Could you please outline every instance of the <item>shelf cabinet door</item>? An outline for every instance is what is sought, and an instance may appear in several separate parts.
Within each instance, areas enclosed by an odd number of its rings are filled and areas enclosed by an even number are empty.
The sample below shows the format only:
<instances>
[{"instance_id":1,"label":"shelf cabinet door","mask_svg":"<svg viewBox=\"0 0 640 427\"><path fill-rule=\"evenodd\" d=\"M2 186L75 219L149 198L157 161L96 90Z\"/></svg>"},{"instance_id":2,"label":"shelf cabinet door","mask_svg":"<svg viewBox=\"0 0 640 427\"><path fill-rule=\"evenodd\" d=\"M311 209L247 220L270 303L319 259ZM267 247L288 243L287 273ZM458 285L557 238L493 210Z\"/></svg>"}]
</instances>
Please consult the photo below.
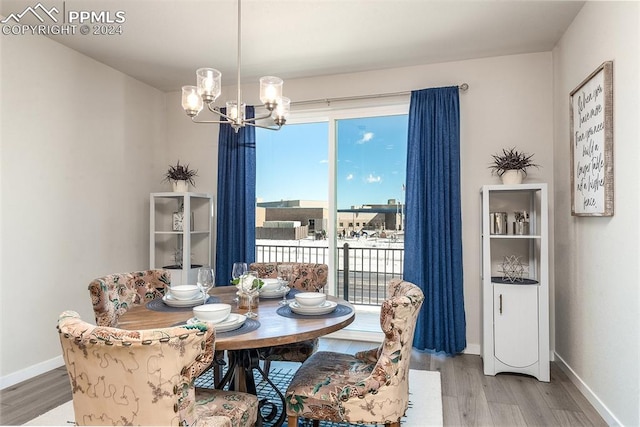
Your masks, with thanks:
<instances>
[{"instance_id":1,"label":"shelf cabinet door","mask_svg":"<svg viewBox=\"0 0 640 427\"><path fill-rule=\"evenodd\" d=\"M538 286L532 285L515 285L493 284L494 288L494 352L496 358L506 365L519 368L529 366L538 361Z\"/></svg>"}]
</instances>

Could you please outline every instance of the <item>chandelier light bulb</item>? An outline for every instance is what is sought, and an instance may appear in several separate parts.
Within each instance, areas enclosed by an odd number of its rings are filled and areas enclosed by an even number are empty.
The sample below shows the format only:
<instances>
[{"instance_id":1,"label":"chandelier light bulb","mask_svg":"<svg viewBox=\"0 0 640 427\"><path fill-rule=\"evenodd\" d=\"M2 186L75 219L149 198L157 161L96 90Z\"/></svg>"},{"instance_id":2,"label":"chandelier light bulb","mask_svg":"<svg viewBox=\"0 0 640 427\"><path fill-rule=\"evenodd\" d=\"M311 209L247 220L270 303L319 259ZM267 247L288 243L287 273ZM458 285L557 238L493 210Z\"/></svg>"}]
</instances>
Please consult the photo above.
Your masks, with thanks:
<instances>
[{"instance_id":1,"label":"chandelier light bulb","mask_svg":"<svg viewBox=\"0 0 640 427\"><path fill-rule=\"evenodd\" d=\"M271 101L277 99L276 96L276 90L273 86L269 85L271 86L266 87L265 92L265 96L268 101Z\"/></svg>"},{"instance_id":2,"label":"chandelier light bulb","mask_svg":"<svg viewBox=\"0 0 640 427\"><path fill-rule=\"evenodd\" d=\"M202 98L203 102L210 103L216 100L221 93L221 72L212 68L201 68L196 71L198 92Z\"/></svg>"},{"instance_id":3,"label":"chandelier light bulb","mask_svg":"<svg viewBox=\"0 0 640 427\"><path fill-rule=\"evenodd\" d=\"M234 123L238 125L242 123L245 119L245 112L246 104L241 102L239 110L237 101L229 101L226 103L227 111L227 115Z\"/></svg>"},{"instance_id":4,"label":"chandelier light bulb","mask_svg":"<svg viewBox=\"0 0 640 427\"><path fill-rule=\"evenodd\" d=\"M260 99L261 101L269 111L273 111L277 103L277 100L282 97L283 80L277 77L271 76L267 76L260 78Z\"/></svg>"},{"instance_id":5,"label":"chandelier light bulb","mask_svg":"<svg viewBox=\"0 0 640 427\"><path fill-rule=\"evenodd\" d=\"M290 112L290 106L291 100L286 97L281 97L278 101L275 109L272 114L272 117L277 126L282 126L285 124Z\"/></svg>"},{"instance_id":6,"label":"chandelier light bulb","mask_svg":"<svg viewBox=\"0 0 640 427\"><path fill-rule=\"evenodd\" d=\"M203 102L201 97L198 93L197 87L193 86L182 86L182 106L188 116L193 117L197 115L201 111L203 107Z\"/></svg>"}]
</instances>

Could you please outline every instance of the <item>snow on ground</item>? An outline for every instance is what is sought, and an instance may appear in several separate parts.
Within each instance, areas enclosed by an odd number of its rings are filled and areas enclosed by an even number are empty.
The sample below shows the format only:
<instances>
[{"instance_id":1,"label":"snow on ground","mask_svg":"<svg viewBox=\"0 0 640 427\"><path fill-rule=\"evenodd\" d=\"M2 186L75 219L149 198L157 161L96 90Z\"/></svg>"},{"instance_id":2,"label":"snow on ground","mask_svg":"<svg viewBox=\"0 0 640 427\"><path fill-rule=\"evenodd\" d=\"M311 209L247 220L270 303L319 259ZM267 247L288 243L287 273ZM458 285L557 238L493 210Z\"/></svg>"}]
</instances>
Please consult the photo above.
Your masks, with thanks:
<instances>
[{"instance_id":1,"label":"snow on ground","mask_svg":"<svg viewBox=\"0 0 640 427\"><path fill-rule=\"evenodd\" d=\"M352 238L350 237L337 240L337 246L341 247L347 242L351 248L367 248L376 247L380 248L403 249L405 243L401 240L394 239L373 237L369 238L362 237L358 238ZM326 247L328 248L330 240L317 240L312 237L300 240L282 240L256 239L256 245L261 246L288 246L311 247Z\"/></svg>"},{"instance_id":2,"label":"snow on ground","mask_svg":"<svg viewBox=\"0 0 640 427\"><path fill-rule=\"evenodd\" d=\"M404 243L380 238L361 238L342 238L337 241L338 253L338 270L342 270L344 266L344 244L349 243L349 271L372 272L384 274L401 275L404 256ZM328 255L329 240L317 240L310 238L301 240L274 240L262 239L256 240L257 262L281 262L328 263Z\"/></svg>"}]
</instances>

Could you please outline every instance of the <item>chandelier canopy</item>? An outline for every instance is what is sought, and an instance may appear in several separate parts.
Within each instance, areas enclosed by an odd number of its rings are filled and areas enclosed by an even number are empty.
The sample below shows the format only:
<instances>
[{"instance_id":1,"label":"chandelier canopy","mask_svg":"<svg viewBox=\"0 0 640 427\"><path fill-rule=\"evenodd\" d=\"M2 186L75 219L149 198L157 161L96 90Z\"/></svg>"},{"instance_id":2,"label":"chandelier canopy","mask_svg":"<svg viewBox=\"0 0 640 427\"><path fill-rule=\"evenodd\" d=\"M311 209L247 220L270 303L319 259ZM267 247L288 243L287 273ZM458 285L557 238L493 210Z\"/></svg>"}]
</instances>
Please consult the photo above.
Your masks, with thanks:
<instances>
[{"instance_id":1,"label":"chandelier canopy","mask_svg":"<svg viewBox=\"0 0 640 427\"><path fill-rule=\"evenodd\" d=\"M241 127L251 126L274 130L279 130L285 123L290 111L290 99L282 96L283 80L273 76L260 77L260 99L263 104L263 108L267 110L266 114L252 118L247 119L245 114L246 104L241 101L241 80L240 76L241 62L241 0L237 1L237 7L238 16L237 31L237 97L235 101L227 101L224 114L214 103L221 93L221 79L222 73L216 69L210 68L199 68L196 72L197 86L182 86L182 107L194 123L214 123L231 125L237 133ZM206 104L208 110L219 118L215 120L197 120L198 115ZM257 121L261 121L271 119L270 124L258 124Z\"/></svg>"}]
</instances>

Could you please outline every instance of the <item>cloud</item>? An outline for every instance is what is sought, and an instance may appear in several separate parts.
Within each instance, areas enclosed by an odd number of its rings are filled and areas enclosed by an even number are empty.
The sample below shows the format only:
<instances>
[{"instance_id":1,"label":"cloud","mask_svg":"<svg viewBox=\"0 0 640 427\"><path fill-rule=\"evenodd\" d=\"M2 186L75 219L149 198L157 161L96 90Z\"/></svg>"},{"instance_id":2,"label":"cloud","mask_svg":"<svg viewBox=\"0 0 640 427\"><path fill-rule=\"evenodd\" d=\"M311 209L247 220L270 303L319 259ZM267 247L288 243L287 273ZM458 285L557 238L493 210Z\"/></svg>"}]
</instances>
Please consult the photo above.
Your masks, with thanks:
<instances>
[{"instance_id":1,"label":"cloud","mask_svg":"<svg viewBox=\"0 0 640 427\"><path fill-rule=\"evenodd\" d=\"M382 178L379 176L373 176L372 174L368 174L370 175L366 178L366 182L369 183L378 183L382 182Z\"/></svg>"},{"instance_id":2,"label":"cloud","mask_svg":"<svg viewBox=\"0 0 640 427\"><path fill-rule=\"evenodd\" d=\"M319 163L324 164L328 163L328 160L327 159L323 159L322 161L321 159Z\"/></svg>"},{"instance_id":3,"label":"cloud","mask_svg":"<svg viewBox=\"0 0 640 427\"><path fill-rule=\"evenodd\" d=\"M356 140L356 144L364 144L370 141L374 138L374 133L372 132L364 132L361 138L357 142Z\"/></svg>"},{"instance_id":4,"label":"cloud","mask_svg":"<svg viewBox=\"0 0 640 427\"><path fill-rule=\"evenodd\" d=\"M353 179L354 177L354 175L352 174L348 174L346 178L347 181L349 181Z\"/></svg>"},{"instance_id":5,"label":"cloud","mask_svg":"<svg viewBox=\"0 0 640 427\"><path fill-rule=\"evenodd\" d=\"M392 150L394 149L394 145L393 144L390 144L386 145L385 149L388 150Z\"/></svg>"}]
</instances>

